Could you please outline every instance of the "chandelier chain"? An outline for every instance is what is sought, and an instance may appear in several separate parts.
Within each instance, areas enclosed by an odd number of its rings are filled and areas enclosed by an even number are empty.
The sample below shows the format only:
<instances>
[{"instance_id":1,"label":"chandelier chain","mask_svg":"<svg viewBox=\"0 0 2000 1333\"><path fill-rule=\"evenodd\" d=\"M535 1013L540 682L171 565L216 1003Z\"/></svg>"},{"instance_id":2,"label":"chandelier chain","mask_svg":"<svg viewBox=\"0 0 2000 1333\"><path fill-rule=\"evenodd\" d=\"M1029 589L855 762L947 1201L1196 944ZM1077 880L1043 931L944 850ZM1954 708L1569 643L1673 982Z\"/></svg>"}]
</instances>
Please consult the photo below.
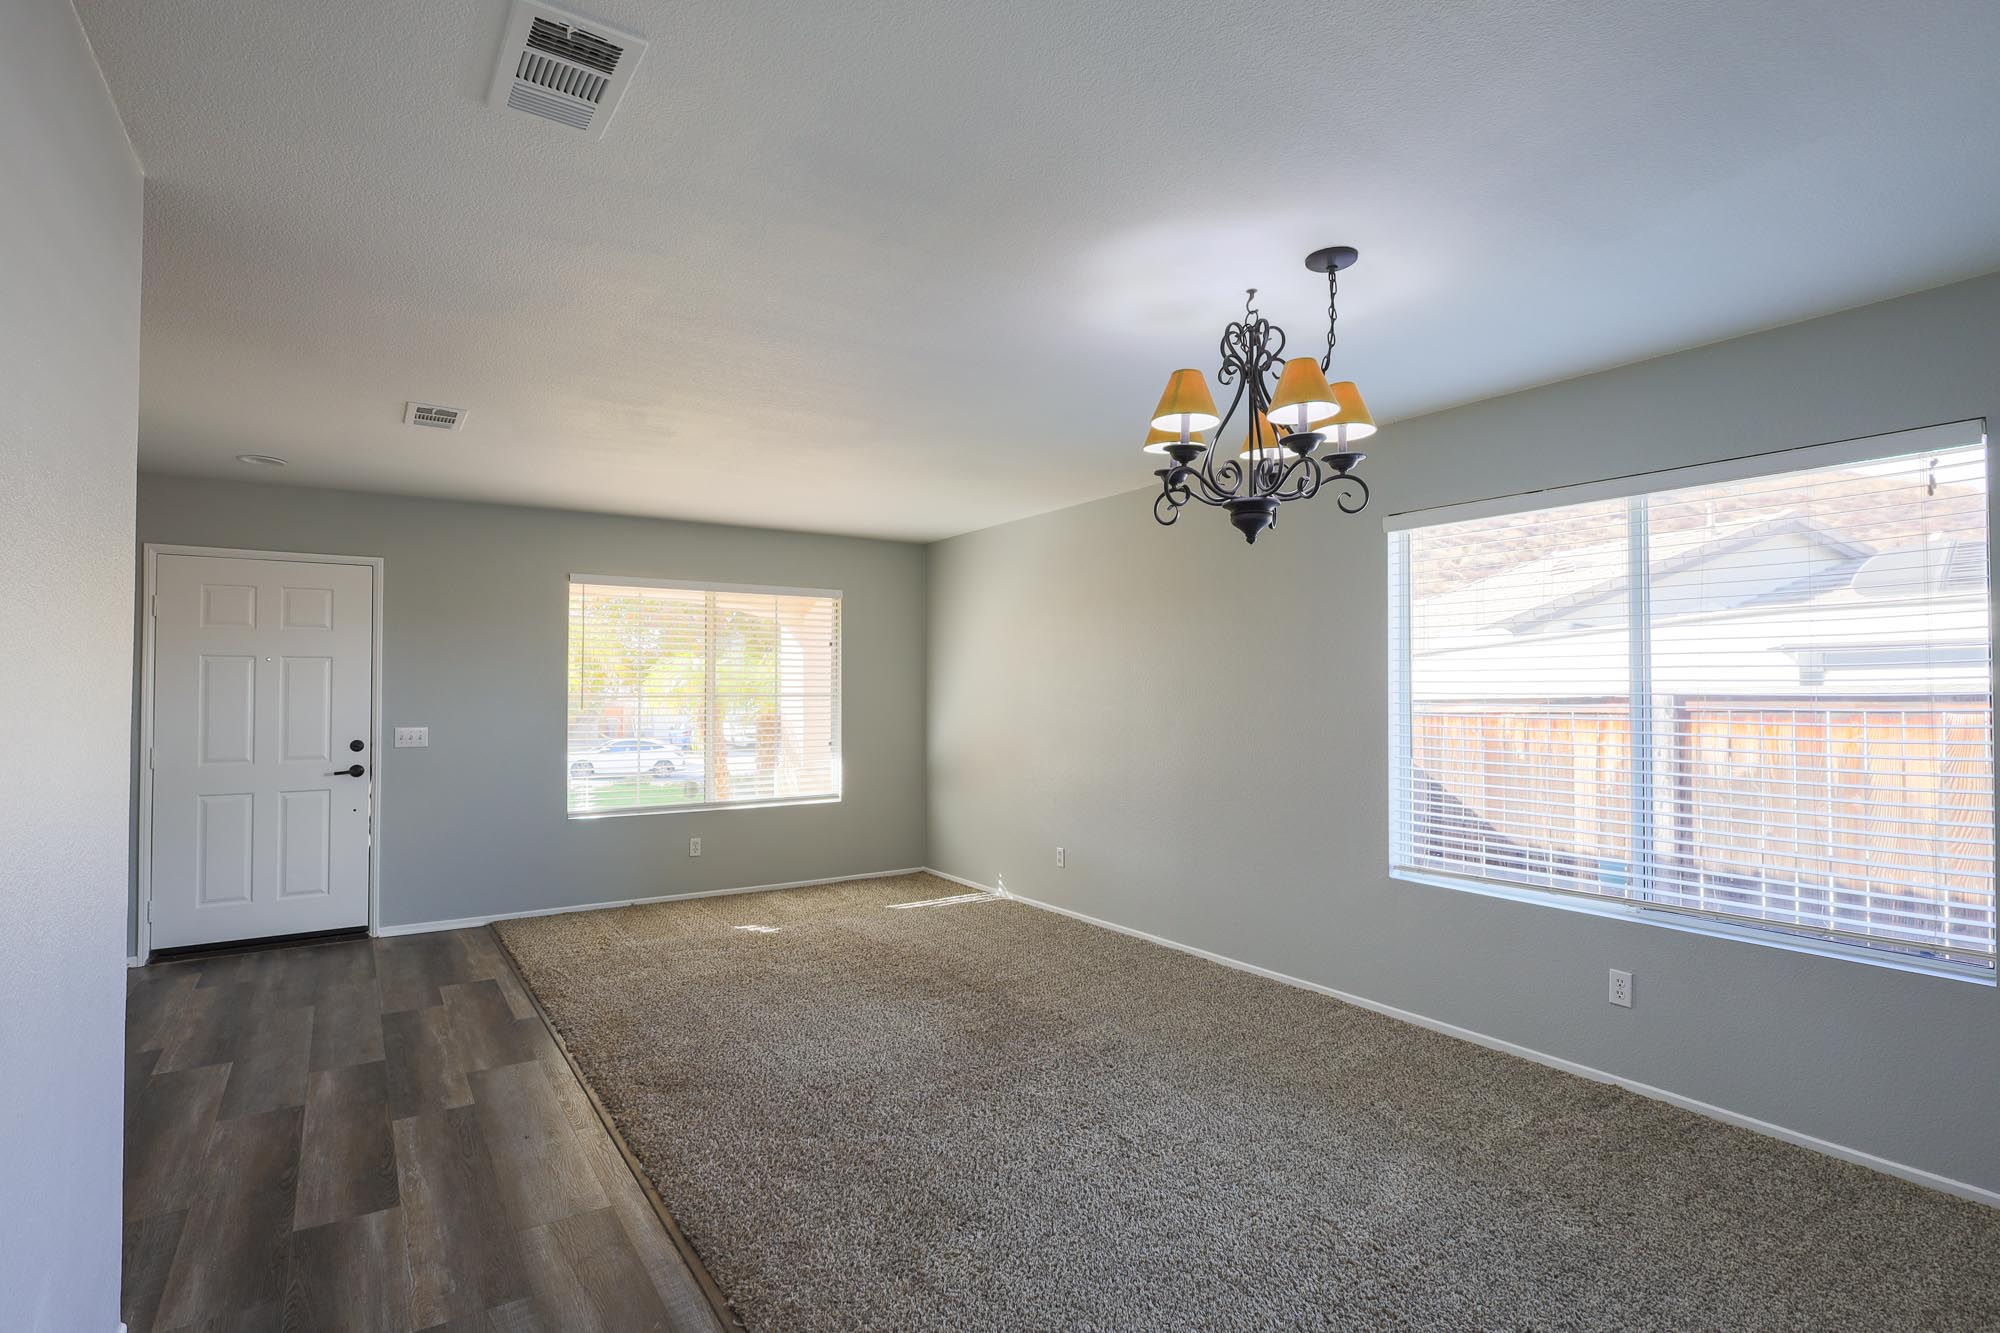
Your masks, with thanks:
<instances>
[{"instance_id":1,"label":"chandelier chain","mask_svg":"<svg viewBox=\"0 0 2000 1333\"><path fill-rule=\"evenodd\" d=\"M1338 269L1329 267L1328 271L1329 293L1327 350L1320 362L1322 373L1331 373L1331 360L1337 340L1337 305Z\"/></svg>"}]
</instances>

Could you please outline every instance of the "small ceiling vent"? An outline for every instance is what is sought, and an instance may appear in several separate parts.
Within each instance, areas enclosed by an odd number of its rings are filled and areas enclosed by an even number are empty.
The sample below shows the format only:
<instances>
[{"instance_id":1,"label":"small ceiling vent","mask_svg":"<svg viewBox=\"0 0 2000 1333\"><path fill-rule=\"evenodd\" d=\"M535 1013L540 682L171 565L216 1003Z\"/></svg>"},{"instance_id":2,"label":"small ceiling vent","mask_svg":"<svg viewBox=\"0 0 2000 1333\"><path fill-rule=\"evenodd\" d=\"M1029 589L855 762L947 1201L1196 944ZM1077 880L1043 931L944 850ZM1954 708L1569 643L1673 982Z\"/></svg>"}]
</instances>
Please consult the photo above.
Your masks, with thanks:
<instances>
[{"instance_id":1,"label":"small ceiling vent","mask_svg":"<svg viewBox=\"0 0 2000 1333\"><path fill-rule=\"evenodd\" d=\"M523 111L582 132L592 139L601 138L648 43L642 39L529 0L514 0L489 95L489 104Z\"/></svg>"},{"instance_id":2,"label":"small ceiling vent","mask_svg":"<svg viewBox=\"0 0 2000 1333\"><path fill-rule=\"evenodd\" d=\"M412 401L406 403L405 424L435 429L456 430L460 428L466 414L462 409Z\"/></svg>"}]
</instances>

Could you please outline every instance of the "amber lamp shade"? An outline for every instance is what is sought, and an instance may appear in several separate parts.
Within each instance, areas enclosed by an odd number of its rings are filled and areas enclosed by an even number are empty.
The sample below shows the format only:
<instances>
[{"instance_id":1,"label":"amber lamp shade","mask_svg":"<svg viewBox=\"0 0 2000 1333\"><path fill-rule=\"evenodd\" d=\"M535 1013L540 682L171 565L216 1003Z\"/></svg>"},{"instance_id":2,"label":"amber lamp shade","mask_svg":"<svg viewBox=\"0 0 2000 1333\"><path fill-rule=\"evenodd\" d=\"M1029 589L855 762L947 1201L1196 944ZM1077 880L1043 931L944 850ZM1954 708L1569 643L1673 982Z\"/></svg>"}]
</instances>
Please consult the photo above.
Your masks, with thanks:
<instances>
[{"instance_id":1,"label":"amber lamp shade","mask_svg":"<svg viewBox=\"0 0 2000 1333\"><path fill-rule=\"evenodd\" d=\"M1199 370L1181 369L1172 373L1150 424L1157 430L1179 432L1183 430L1191 432L1206 430L1218 425L1220 421L1206 381Z\"/></svg>"},{"instance_id":2,"label":"amber lamp shade","mask_svg":"<svg viewBox=\"0 0 2000 1333\"><path fill-rule=\"evenodd\" d=\"M1333 435L1336 427L1346 427L1345 440L1351 444L1367 438L1377 432L1377 428L1354 381L1342 381L1332 384L1331 389L1339 408L1337 415L1313 423L1312 429Z\"/></svg>"},{"instance_id":3,"label":"amber lamp shade","mask_svg":"<svg viewBox=\"0 0 2000 1333\"><path fill-rule=\"evenodd\" d=\"M1286 452L1281 448L1277 431L1267 416L1261 412L1255 414L1250 428L1246 433L1244 447L1237 457L1244 459L1254 458L1263 462L1277 462L1287 457Z\"/></svg>"},{"instance_id":4,"label":"amber lamp shade","mask_svg":"<svg viewBox=\"0 0 2000 1333\"><path fill-rule=\"evenodd\" d=\"M1308 429L1311 422L1336 414L1341 408L1316 359L1300 356L1286 361L1269 405L1269 413L1278 423L1297 429Z\"/></svg>"}]
</instances>

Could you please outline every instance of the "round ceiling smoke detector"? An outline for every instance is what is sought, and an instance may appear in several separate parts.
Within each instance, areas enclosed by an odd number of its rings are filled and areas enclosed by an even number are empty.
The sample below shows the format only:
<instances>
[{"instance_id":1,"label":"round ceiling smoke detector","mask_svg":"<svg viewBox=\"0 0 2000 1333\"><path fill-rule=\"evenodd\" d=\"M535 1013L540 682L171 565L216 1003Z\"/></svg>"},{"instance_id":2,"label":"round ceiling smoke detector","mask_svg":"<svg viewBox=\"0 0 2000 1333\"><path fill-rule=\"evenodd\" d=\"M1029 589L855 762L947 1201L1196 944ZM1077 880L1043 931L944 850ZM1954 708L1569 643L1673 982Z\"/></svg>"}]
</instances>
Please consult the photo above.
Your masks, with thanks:
<instances>
[{"instance_id":1,"label":"round ceiling smoke detector","mask_svg":"<svg viewBox=\"0 0 2000 1333\"><path fill-rule=\"evenodd\" d=\"M245 453L236 455L236 460L247 465L275 467L282 467L287 465L287 460L276 456L264 454Z\"/></svg>"}]
</instances>

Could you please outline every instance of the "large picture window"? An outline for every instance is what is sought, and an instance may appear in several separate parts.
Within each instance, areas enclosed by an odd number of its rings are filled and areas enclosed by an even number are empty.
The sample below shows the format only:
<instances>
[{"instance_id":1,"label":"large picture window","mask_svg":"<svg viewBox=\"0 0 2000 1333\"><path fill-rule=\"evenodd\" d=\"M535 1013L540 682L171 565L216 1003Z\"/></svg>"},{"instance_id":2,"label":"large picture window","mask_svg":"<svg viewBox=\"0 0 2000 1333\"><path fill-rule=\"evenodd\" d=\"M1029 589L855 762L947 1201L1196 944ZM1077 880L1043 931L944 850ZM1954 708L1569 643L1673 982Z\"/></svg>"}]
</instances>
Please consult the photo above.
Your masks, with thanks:
<instances>
[{"instance_id":1,"label":"large picture window","mask_svg":"<svg viewBox=\"0 0 2000 1333\"><path fill-rule=\"evenodd\" d=\"M1640 908L1988 970L1995 958L1994 784L1988 576L1987 463L1982 426L1972 423L1662 475L1631 485L1608 485L1391 520L1392 856L1394 870L1616 900Z\"/></svg>"},{"instance_id":2,"label":"large picture window","mask_svg":"<svg viewBox=\"0 0 2000 1333\"><path fill-rule=\"evenodd\" d=\"M574 816L838 799L841 791L839 591L686 585L574 576L569 589L567 809Z\"/></svg>"}]
</instances>

